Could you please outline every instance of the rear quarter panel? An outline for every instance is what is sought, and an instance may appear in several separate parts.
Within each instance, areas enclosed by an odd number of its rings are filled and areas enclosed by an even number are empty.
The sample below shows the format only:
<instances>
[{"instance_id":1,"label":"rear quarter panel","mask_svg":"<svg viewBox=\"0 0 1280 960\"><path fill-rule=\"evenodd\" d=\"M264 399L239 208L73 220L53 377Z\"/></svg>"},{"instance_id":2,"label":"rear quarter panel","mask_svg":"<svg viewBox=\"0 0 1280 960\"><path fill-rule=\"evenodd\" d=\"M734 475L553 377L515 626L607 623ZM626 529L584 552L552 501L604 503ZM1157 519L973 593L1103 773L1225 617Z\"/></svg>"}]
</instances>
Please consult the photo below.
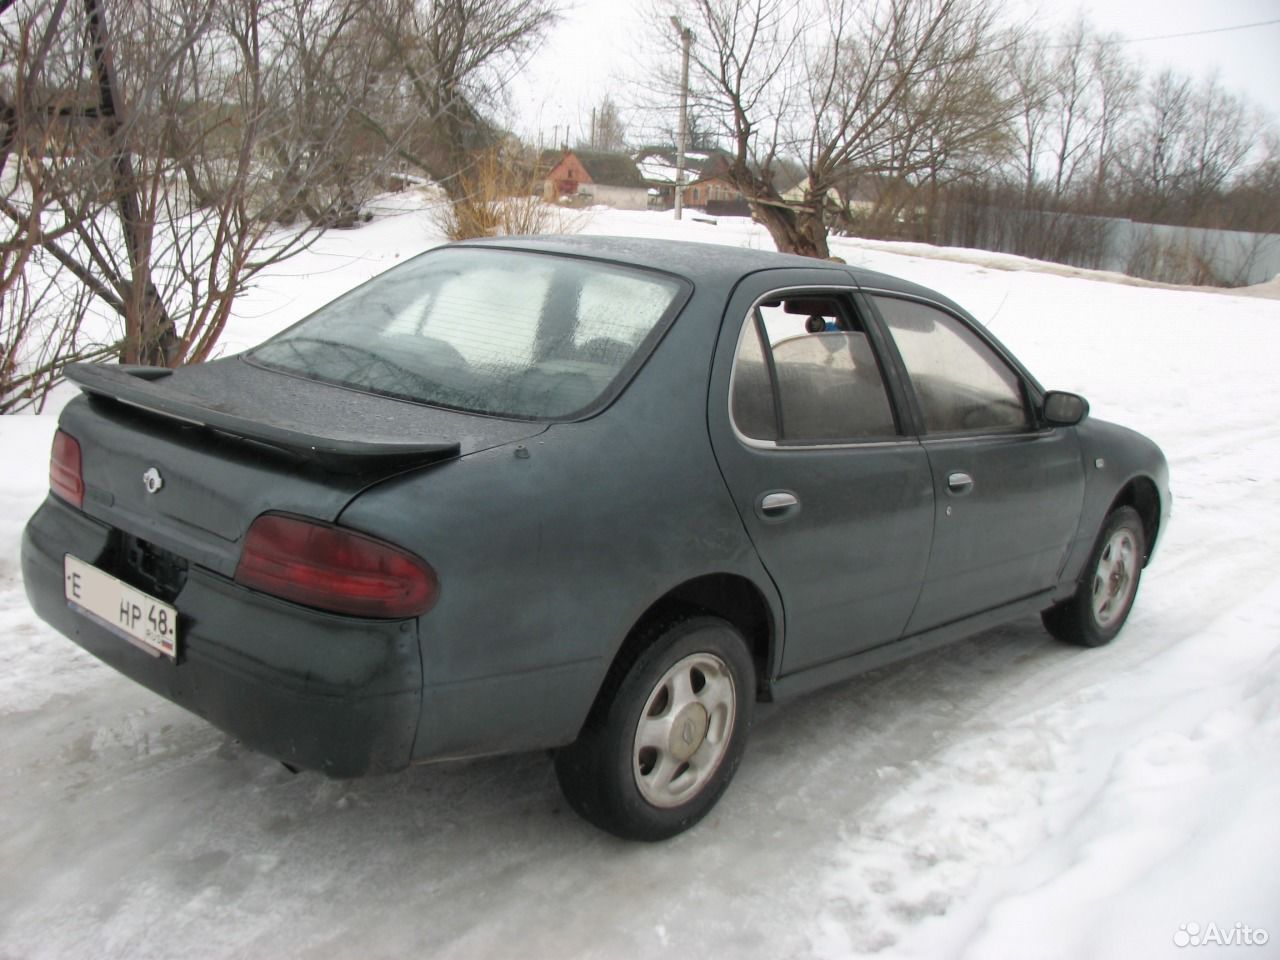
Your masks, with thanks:
<instances>
[{"instance_id":1,"label":"rear quarter panel","mask_svg":"<svg viewBox=\"0 0 1280 960\"><path fill-rule=\"evenodd\" d=\"M764 587L768 582L731 502L709 445L706 417L708 375L725 293L699 289L631 384L609 408L585 421L555 425L537 437L471 455L381 484L357 497L341 516L342 523L406 545L435 567L441 584L440 602L419 623L425 693L414 758L425 759L559 745L574 740L615 654L643 612L670 589L691 578L711 572L739 573Z\"/></svg>"}]
</instances>

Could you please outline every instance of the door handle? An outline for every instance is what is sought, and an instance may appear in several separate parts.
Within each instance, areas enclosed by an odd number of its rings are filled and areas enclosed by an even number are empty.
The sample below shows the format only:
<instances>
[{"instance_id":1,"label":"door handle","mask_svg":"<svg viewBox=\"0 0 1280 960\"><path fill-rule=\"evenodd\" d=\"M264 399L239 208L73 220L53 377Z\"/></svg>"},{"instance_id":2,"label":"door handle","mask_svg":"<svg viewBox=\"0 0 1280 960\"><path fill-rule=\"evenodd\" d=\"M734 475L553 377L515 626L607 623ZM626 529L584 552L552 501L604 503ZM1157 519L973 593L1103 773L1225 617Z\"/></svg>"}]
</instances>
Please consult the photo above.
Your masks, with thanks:
<instances>
[{"instance_id":1,"label":"door handle","mask_svg":"<svg viewBox=\"0 0 1280 960\"><path fill-rule=\"evenodd\" d=\"M785 492L776 492L765 495L760 502L760 508L763 513L773 515L777 514L797 506L799 502L795 495Z\"/></svg>"},{"instance_id":2,"label":"door handle","mask_svg":"<svg viewBox=\"0 0 1280 960\"><path fill-rule=\"evenodd\" d=\"M964 472L957 471L950 474L947 479L947 484L950 491L957 494L964 494L969 492L974 486L974 481L971 475Z\"/></svg>"}]
</instances>

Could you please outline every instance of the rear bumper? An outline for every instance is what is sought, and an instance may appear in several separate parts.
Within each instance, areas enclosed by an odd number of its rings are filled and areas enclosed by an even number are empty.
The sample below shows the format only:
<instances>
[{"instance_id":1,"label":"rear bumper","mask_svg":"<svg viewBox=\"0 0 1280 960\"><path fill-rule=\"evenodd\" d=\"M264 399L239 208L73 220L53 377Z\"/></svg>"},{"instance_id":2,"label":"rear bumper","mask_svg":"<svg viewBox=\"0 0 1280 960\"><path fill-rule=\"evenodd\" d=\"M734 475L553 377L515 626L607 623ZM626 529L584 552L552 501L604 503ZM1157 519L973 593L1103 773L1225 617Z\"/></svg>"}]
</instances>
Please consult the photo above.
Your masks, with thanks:
<instances>
[{"instance_id":1,"label":"rear bumper","mask_svg":"<svg viewBox=\"0 0 1280 960\"><path fill-rule=\"evenodd\" d=\"M194 565L173 604L179 611L179 651L177 661L150 655L67 607L63 591L63 554L98 564L108 546L111 529L50 496L27 524L22 543L22 569L29 601L39 616L109 666L222 729L255 750L299 768L317 770L338 778L398 770L409 764L421 706L422 676L416 621L364 620L330 615L267 597Z\"/></svg>"}]
</instances>

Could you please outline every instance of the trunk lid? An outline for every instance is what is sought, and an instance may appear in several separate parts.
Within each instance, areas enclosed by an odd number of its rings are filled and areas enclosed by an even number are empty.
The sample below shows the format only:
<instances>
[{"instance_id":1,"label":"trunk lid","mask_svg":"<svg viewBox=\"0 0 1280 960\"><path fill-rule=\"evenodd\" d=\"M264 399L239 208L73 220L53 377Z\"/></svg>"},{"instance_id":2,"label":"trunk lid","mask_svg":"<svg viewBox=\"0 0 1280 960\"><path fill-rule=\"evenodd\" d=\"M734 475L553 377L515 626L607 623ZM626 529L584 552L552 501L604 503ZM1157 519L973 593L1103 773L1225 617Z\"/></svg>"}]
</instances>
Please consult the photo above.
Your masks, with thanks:
<instances>
[{"instance_id":1,"label":"trunk lid","mask_svg":"<svg viewBox=\"0 0 1280 960\"><path fill-rule=\"evenodd\" d=\"M152 368L80 365L68 369L68 376L87 394L66 406L60 425L81 444L86 513L143 540L229 577L235 572L241 540L254 518L269 509L333 521L358 492L388 477L536 435L546 424L480 417L349 390L253 366L237 356L171 372Z\"/></svg>"}]
</instances>

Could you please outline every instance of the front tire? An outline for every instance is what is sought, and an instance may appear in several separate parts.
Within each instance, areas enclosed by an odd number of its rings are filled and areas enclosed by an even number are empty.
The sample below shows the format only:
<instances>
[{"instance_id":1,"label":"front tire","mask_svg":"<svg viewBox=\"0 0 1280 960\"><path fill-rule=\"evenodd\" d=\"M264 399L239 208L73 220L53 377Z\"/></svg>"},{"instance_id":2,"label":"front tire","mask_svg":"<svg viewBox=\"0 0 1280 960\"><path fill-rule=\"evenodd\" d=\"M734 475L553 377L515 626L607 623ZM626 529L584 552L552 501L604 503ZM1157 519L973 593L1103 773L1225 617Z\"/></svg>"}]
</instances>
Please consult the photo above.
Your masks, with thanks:
<instances>
[{"instance_id":1,"label":"front tire","mask_svg":"<svg viewBox=\"0 0 1280 960\"><path fill-rule=\"evenodd\" d=\"M1136 595L1146 554L1145 530L1140 515L1131 506L1119 507L1108 515L1075 594L1070 598L1042 612L1042 620L1047 630L1060 640L1090 647L1105 645L1117 635L1125 623Z\"/></svg>"},{"instance_id":2,"label":"front tire","mask_svg":"<svg viewBox=\"0 0 1280 960\"><path fill-rule=\"evenodd\" d=\"M557 752L555 766L561 789L574 810L591 823L621 838L651 841L666 839L692 827L716 804L737 769L750 730L755 691L755 670L744 639L732 625L716 617L700 616L667 622L649 630L626 650L612 671L577 741Z\"/></svg>"}]
</instances>

